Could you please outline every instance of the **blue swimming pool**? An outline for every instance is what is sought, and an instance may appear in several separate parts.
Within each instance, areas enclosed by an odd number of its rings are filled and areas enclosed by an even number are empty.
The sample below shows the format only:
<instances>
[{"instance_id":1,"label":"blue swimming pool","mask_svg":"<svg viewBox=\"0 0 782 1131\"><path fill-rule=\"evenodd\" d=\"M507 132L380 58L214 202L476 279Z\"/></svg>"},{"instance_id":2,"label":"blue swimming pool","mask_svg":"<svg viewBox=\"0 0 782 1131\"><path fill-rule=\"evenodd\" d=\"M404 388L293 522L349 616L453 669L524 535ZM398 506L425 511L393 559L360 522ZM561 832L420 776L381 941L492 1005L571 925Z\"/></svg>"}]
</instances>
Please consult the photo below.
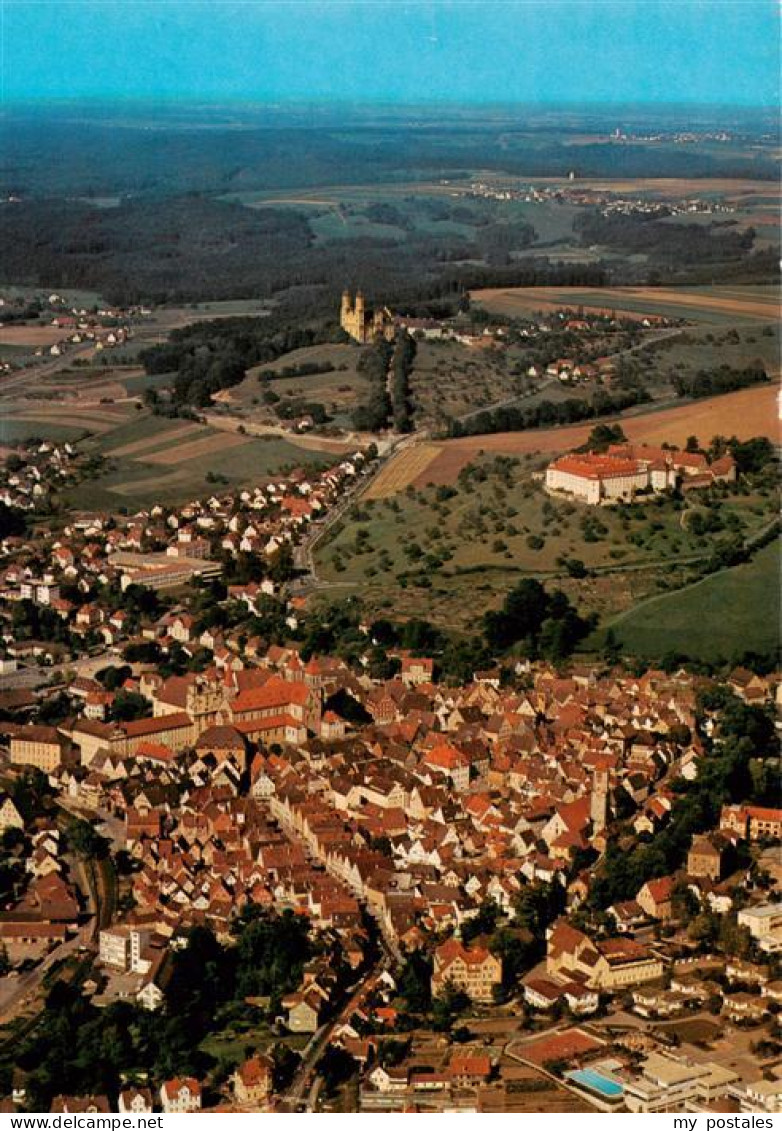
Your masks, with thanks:
<instances>
[{"instance_id":1,"label":"blue swimming pool","mask_svg":"<svg viewBox=\"0 0 782 1131\"><path fill-rule=\"evenodd\" d=\"M586 1068L567 1072L565 1077L582 1086L590 1089L608 1099L618 1099L623 1093L623 1086L616 1081L590 1068Z\"/></svg>"}]
</instances>

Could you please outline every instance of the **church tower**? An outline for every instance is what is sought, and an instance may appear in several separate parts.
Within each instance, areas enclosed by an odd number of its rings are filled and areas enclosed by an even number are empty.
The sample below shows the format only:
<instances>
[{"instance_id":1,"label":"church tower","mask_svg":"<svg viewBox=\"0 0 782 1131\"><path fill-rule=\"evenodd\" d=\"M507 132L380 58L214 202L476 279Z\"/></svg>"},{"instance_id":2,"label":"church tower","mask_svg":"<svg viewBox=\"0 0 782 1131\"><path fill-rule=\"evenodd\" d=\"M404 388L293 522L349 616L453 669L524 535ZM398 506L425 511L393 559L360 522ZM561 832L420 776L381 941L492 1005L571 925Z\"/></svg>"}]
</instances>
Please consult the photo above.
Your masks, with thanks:
<instances>
[{"instance_id":1,"label":"church tower","mask_svg":"<svg viewBox=\"0 0 782 1131\"><path fill-rule=\"evenodd\" d=\"M352 304L350 294L347 288L342 292L340 319L340 323L343 328L345 327L352 313Z\"/></svg>"},{"instance_id":2,"label":"church tower","mask_svg":"<svg viewBox=\"0 0 782 1131\"><path fill-rule=\"evenodd\" d=\"M595 768L592 779L592 789L590 803L590 813L592 824L592 835L594 836L603 832L607 823L608 811L608 801L609 781L608 770L604 768Z\"/></svg>"},{"instance_id":3,"label":"church tower","mask_svg":"<svg viewBox=\"0 0 782 1131\"><path fill-rule=\"evenodd\" d=\"M363 294L361 290L357 290L356 294L354 311L357 336L361 342L366 341L365 326L365 306Z\"/></svg>"}]
</instances>

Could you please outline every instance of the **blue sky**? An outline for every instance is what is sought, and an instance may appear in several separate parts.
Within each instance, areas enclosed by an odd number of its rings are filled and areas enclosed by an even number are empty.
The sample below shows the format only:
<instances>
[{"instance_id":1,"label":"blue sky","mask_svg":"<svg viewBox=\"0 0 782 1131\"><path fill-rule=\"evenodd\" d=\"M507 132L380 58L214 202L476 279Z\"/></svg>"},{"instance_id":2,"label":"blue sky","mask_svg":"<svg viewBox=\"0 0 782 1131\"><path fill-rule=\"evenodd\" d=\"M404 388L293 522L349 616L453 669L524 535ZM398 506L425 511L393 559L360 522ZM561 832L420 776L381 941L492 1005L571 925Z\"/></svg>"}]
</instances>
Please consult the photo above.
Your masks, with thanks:
<instances>
[{"instance_id":1,"label":"blue sky","mask_svg":"<svg viewBox=\"0 0 782 1131\"><path fill-rule=\"evenodd\" d=\"M775 104L778 96L778 12L776 0L416 0L182 0L2 0L2 93L5 100L117 97L273 101L298 100L355 100L385 102L607 102Z\"/></svg>"}]
</instances>

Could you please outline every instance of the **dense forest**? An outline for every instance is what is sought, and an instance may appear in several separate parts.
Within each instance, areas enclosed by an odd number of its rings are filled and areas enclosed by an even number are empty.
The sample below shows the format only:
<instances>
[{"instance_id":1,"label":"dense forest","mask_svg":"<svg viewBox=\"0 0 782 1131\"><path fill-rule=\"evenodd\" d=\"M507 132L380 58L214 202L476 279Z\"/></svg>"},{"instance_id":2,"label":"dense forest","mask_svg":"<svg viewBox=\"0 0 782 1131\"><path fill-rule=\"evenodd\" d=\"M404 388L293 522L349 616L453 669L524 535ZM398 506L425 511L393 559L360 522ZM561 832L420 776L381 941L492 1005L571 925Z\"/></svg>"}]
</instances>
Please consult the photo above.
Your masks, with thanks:
<instances>
[{"instance_id":1,"label":"dense forest","mask_svg":"<svg viewBox=\"0 0 782 1131\"><path fill-rule=\"evenodd\" d=\"M439 290L451 290L463 276L481 286L495 279L494 270L507 269L499 278L503 282L546 272L547 260L526 265L521 271L511 262L511 251L529 245L535 233L525 224L486 224L480 231L477 245L455 234L399 233L399 239L365 236L316 244L306 215L292 208L255 209L194 194L188 196L123 201L113 208L97 208L83 201L41 200L23 201L0 208L0 255L6 276L19 285L98 290L109 301L124 305L139 302L187 302L205 299L267 298L289 288L328 289L338 294L351 279L392 299L430 297L432 282L442 275ZM595 272L585 276L582 268L575 281L588 285ZM473 263L485 259L486 269L474 271Z\"/></svg>"},{"instance_id":2,"label":"dense forest","mask_svg":"<svg viewBox=\"0 0 782 1131\"><path fill-rule=\"evenodd\" d=\"M477 169L514 176L727 177L774 180L777 170L762 148L742 143L716 152L670 144L573 143L571 123L533 128L484 110L412 124L406 118L371 123L355 111L340 122L309 129L294 114L284 127L271 111L233 115L231 125L211 123L209 108L158 111L149 124L140 110L128 107L103 114L8 112L1 126L4 164L0 180L0 252L6 279L18 285L93 289L113 303L198 301L206 299L267 298L293 288L331 297L346 285L357 285L398 306L430 301L481 285L588 285L693 279L717 263L727 279L770 279L779 273L773 248L753 252L753 231L739 231L732 220L705 225L587 212L573 234L584 246L608 249L603 264L557 263L526 217L497 212L487 200L452 199L444 186L470 183ZM403 189L398 202L368 201L361 216L368 227L322 234L312 209L245 207L261 191L354 184ZM410 200L414 198L419 221L411 221Z\"/></svg>"},{"instance_id":3,"label":"dense forest","mask_svg":"<svg viewBox=\"0 0 782 1131\"><path fill-rule=\"evenodd\" d=\"M505 120L498 123L489 111L476 110L449 123L444 116L414 126L402 112L395 123L359 122L343 111L331 127L284 126L255 118L236 128L237 112L228 125L193 130L192 121L202 122L206 110L191 107L191 122L177 121L159 111L152 130L141 114L135 121L126 106L115 114L98 115L34 114L28 111L7 114L3 126L4 159L0 193L28 196L73 195L87 196L179 194L194 191L225 193L252 190L466 176L474 169L501 171L520 176L565 176L575 167L580 176L649 177L729 177L777 180L778 170L773 160L761 151L728 148L721 153L671 144L628 143L617 146L597 141L572 145L568 123L535 129Z\"/></svg>"},{"instance_id":4,"label":"dense forest","mask_svg":"<svg viewBox=\"0 0 782 1131\"><path fill-rule=\"evenodd\" d=\"M150 347L141 353L141 360L149 374L174 373L173 394L179 403L200 407L209 406L213 393L241 382L248 368L275 360L293 350L312 345L345 340L344 332L333 322L320 323L316 326L303 326L296 316L276 312L267 318L234 317L196 323L174 331L167 342Z\"/></svg>"},{"instance_id":5,"label":"dense forest","mask_svg":"<svg viewBox=\"0 0 782 1131\"><path fill-rule=\"evenodd\" d=\"M610 248L618 248L629 254L643 253L649 255L654 262L672 266L686 266L691 264L716 263L740 259L752 249L756 232L751 228L742 230L735 226L735 221L713 222L707 226L690 223L678 223L674 225L642 216L614 214L605 217L597 211L589 211L577 217L575 227L583 246L599 245Z\"/></svg>"}]
</instances>

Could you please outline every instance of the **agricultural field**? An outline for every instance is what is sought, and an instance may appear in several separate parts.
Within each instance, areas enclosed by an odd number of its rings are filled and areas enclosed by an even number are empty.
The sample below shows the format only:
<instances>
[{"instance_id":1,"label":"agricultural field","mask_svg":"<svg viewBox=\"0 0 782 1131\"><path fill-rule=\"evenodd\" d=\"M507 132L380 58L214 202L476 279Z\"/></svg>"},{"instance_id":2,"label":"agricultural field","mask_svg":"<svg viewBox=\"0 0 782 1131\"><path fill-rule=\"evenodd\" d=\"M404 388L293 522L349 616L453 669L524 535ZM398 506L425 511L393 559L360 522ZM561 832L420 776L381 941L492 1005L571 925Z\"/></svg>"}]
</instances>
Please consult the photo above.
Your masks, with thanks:
<instances>
[{"instance_id":1,"label":"agricultural field","mask_svg":"<svg viewBox=\"0 0 782 1131\"><path fill-rule=\"evenodd\" d=\"M37 420L32 421L27 417L12 418L2 415L0 422L0 444L10 449L35 437L55 443L74 443L83 438L88 430L79 425L64 423L55 419Z\"/></svg>"},{"instance_id":2,"label":"agricultural field","mask_svg":"<svg viewBox=\"0 0 782 1131\"><path fill-rule=\"evenodd\" d=\"M592 611L610 615L671 580L672 570L683 584L692 569L710 553L716 537L734 531L749 535L763 528L775 515L775 501L769 496L733 494L716 504L719 529L708 534L695 534L691 528L693 514L710 515L705 499L690 499L684 507L663 499L620 509L594 509L575 502L550 499L532 476L535 458L514 459L483 457L472 464L452 487L407 488L393 497L377 497L377 484L348 515L348 524L338 523L316 549L318 578L357 590L376 609L404 606L446 626L467 627L523 575L571 583L566 561L579 560L595 576L577 582L576 602Z\"/></svg>"},{"instance_id":3,"label":"agricultural field","mask_svg":"<svg viewBox=\"0 0 782 1131\"><path fill-rule=\"evenodd\" d=\"M780 615L780 545L778 541L757 552L751 561L710 576L682 590L652 598L616 618L604 627L612 629L622 651L655 662L667 654L675 653L709 661L729 660L747 651L769 652L778 648ZM598 645L604 638L604 631L591 642Z\"/></svg>"},{"instance_id":4,"label":"agricultural field","mask_svg":"<svg viewBox=\"0 0 782 1131\"><path fill-rule=\"evenodd\" d=\"M336 458L329 453L306 451L278 436L257 437L219 430L191 421L159 417L140 411L130 420L85 441L81 449L101 455L107 460L104 471L96 478L83 482L74 496L65 500L78 508L112 509L150 506L156 502L174 504L214 491L222 491L255 483L287 466L321 466Z\"/></svg>"},{"instance_id":5,"label":"agricultural field","mask_svg":"<svg viewBox=\"0 0 782 1131\"><path fill-rule=\"evenodd\" d=\"M17 346L25 347L31 350L41 347L47 348L60 341L67 335L68 331L61 328L36 322L32 322L28 324L13 324L0 326L0 345Z\"/></svg>"},{"instance_id":6,"label":"agricultural field","mask_svg":"<svg viewBox=\"0 0 782 1131\"><path fill-rule=\"evenodd\" d=\"M442 445L427 443L418 443L401 451L385 464L381 471L372 481L364 496L366 500L384 499L394 496L417 482L426 475L427 468L441 455Z\"/></svg>"},{"instance_id":7,"label":"agricultural field","mask_svg":"<svg viewBox=\"0 0 782 1131\"><path fill-rule=\"evenodd\" d=\"M72 439L74 431L77 438L108 432L123 425L130 419L134 409L131 405L120 406L91 404L83 405L73 402L60 404L49 401L20 401L2 402L0 426L0 442L9 442L9 438L13 433L18 441L32 435L50 439ZM68 429L70 434L58 436L58 429Z\"/></svg>"},{"instance_id":8,"label":"agricultural field","mask_svg":"<svg viewBox=\"0 0 782 1131\"><path fill-rule=\"evenodd\" d=\"M647 316L656 316L722 325L771 322L777 319L779 307L779 290L773 287L749 287L734 286L703 288L611 287L605 288L551 287L499 288L478 290L471 293L471 300L493 313L510 317L529 317L537 312L549 313L562 309L583 309L594 312L642 319Z\"/></svg>"},{"instance_id":9,"label":"agricultural field","mask_svg":"<svg viewBox=\"0 0 782 1131\"><path fill-rule=\"evenodd\" d=\"M667 409L646 405L618 418L628 439L653 444L667 443L683 447L689 435L696 434L705 445L714 435L737 436L740 440L765 435L778 444L780 433L778 393L776 384L770 382L720 396L696 401L685 401ZM547 456L573 450L586 442L593 426L587 423L554 428L479 435L443 441L438 444L439 452L412 481L416 485L453 483L463 467L482 453ZM393 458L403 463L411 459L410 449ZM399 471L394 477L406 486L408 482Z\"/></svg>"}]
</instances>

